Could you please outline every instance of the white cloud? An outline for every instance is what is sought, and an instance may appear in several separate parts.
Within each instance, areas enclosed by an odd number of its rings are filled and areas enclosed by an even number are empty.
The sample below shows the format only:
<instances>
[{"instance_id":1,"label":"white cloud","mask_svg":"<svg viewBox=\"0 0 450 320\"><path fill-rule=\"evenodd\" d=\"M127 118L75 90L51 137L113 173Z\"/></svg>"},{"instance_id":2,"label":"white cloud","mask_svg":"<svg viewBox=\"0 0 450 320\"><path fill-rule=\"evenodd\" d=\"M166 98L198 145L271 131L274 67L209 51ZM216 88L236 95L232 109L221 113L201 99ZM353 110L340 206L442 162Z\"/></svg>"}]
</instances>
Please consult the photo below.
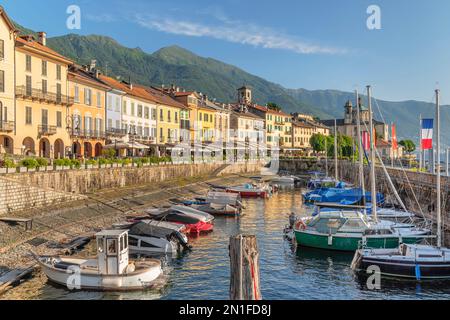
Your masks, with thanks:
<instances>
[{"instance_id":1,"label":"white cloud","mask_svg":"<svg viewBox=\"0 0 450 320\"><path fill-rule=\"evenodd\" d=\"M151 15L137 14L135 17L139 25L146 28L172 34L194 37L206 37L263 48L288 50L300 54L343 54L348 53L346 49L317 45L305 42L295 37L279 33L271 29L251 24L245 24L238 21L229 20L222 16L219 22L209 25L176 19L171 18L167 18Z\"/></svg>"}]
</instances>

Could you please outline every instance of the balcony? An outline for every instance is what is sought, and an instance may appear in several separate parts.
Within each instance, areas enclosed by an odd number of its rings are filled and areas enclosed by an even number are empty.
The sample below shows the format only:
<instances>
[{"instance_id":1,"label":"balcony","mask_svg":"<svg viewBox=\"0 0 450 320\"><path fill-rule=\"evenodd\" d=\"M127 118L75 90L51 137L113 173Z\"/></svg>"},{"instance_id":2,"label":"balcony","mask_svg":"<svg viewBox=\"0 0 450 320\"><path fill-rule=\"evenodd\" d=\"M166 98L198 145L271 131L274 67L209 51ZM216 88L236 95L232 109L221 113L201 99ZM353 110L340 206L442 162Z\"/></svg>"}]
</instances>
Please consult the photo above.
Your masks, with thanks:
<instances>
[{"instance_id":1,"label":"balcony","mask_svg":"<svg viewBox=\"0 0 450 320\"><path fill-rule=\"evenodd\" d=\"M275 124L278 125L285 125L285 122L283 121L275 121Z\"/></svg>"},{"instance_id":2,"label":"balcony","mask_svg":"<svg viewBox=\"0 0 450 320\"><path fill-rule=\"evenodd\" d=\"M133 140L140 143L147 144L151 144L155 143L155 138L150 136L141 136L137 135L133 137Z\"/></svg>"},{"instance_id":3,"label":"balcony","mask_svg":"<svg viewBox=\"0 0 450 320\"><path fill-rule=\"evenodd\" d=\"M13 132L15 126L13 121L1 121L0 124L0 132L5 133Z\"/></svg>"},{"instance_id":4,"label":"balcony","mask_svg":"<svg viewBox=\"0 0 450 320\"><path fill-rule=\"evenodd\" d=\"M55 135L57 132L57 128L56 126L44 125L39 125L38 128L38 132L40 136L48 136Z\"/></svg>"},{"instance_id":5,"label":"balcony","mask_svg":"<svg viewBox=\"0 0 450 320\"><path fill-rule=\"evenodd\" d=\"M74 98L65 95L47 92L45 92L39 89L30 88L25 86L16 86L16 97L26 99L37 100L41 102L51 103L65 105L72 105L74 102Z\"/></svg>"},{"instance_id":6,"label":"balcony","mask_svg":"<svg viewBox=\"0 0 450 320\"><path fill-rule=\"evenodd\" d=\"M110 128L106 129L106 136L121 137L125 136L127 133L125 129L113 128Z\"/></svg>"},{"instance_id":7,"label":"balcony","mask_svg":"<svg viewBox=\"0 0 450 320\"><path fill-rule=\"evenodd\" d=\"M160 144L161 143L164 143L165 137L163 136L162 135L159 139Z\"/></svg>"}]
</instances>

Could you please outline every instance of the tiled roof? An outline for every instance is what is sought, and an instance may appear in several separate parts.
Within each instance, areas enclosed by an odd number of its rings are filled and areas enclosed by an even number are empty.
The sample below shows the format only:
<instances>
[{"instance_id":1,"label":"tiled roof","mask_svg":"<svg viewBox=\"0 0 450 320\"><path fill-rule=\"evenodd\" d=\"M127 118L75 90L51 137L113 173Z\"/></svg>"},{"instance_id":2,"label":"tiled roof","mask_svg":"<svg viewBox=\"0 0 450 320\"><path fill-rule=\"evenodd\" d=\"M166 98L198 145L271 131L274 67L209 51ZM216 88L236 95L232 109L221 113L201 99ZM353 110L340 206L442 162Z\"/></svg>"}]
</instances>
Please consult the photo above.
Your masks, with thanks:
<instances>
[{"instance_id":1,"label":"tiled roof","mask_svg":"<svg viewBox=\"0 0 450 320\"><path fill-rule=\"evenodd\" d=\"M33 36L29 35L25 36L23 36L17 37L16 41L16 45L21 46L25 46L39 51L42 53L52 56L57 59L64 60L68 64L72 64L72 61L68 58L67 58L55 51L48 47L41 44L37 41L35 40Z\"/></svg>"},{"instance_id":2,"label":"tiled roof","mask_svg":"<svg viewBox=\"0 0 450 320\"><path fill-rule=\"evenodd\" d=\"M106 85L104 82L99 79L98 79L90 73L77 66L73 65L69 67L69 71L68 76L69 76L69 80L71 80L70 78L77 80L88 82L92 84L103 88L106 90L110 89L110 86Z\"/></svg>"},{"instance_id":3,"label":"tiled roof","mask_svg":"<svg viewBox=\"0 0 450 320\"><path fill-rule=\"evenodd\" d=\"M171 97L167 94L166 94L161 91L154 88L140 85L134 85L147 91L148 94L152 96L155 100L157 102L160 104L185 109L186 107L181 103L177 101Z\"/></svg>"},{"instance_id":4,"label":"tiled roof","mask_svg":"<svg viewBox=\"0 0 450 320\"><path fill-rule=\"evenodd\" d=\"M252 108L263 112L272 114L277 115L286 116L290 117L291 115L284 112L282 110L278 111L271 109L266 106L262 106L258 105L254 104L256 105L252 105L248 107L251 108Z\"/></svg>"},{"instance_id":5,"label":"tiled roof","mask_svg":"<svg viewBox=\"0 0 450 320\"><path fill-rule=\"evenodd\" d=\"M124 92L129 95L134 97L137 98L143 99L149 102L158 103L157 99L154 97L143 88L137 85L133 85L131 89L129 84L124 83L118 80L102 75L99 76L99 77L101 81L102 81L113 88Z\"/></svg>"}]
</instances>

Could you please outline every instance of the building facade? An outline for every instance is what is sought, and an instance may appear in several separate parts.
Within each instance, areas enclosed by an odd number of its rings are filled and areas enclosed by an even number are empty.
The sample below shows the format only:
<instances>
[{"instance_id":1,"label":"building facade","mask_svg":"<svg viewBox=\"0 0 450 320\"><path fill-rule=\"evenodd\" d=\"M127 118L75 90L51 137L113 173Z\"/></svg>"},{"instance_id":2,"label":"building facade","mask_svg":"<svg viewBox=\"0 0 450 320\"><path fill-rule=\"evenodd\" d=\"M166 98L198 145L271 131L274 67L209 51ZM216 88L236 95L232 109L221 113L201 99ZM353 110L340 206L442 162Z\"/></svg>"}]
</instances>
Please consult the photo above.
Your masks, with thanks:
<instances>
[{"instance_id":1,"label":"building facade","mask_svg":"<svg viewBox=\"0 0 450 320\"><path fill-rule=\"evenodd\" d=\"M46 46L46 33L40 32L38 41L32 36L23 36L17 37L15 54L16 84L15 92L16 98L16 126L21 129L16 131L16 145L21 146L21 154L30 154L48 158L62 158L70 151L71 141L69 133L69 107L73 105L73 97L69 97L67 78L68 68L73 62Z\"/></svg>"},{"instance_id":2,"label":"building facade","mask_svg":"<svg viewBox=\"0 0 450 320\"><path fill-rule=\"evenodd\" d=\"M15 134L17 130L15 114L15 46L16 32L13 24L2 7L0 5L0 154L5 153L9 154L20 153L21 151L21 145L15 138Z\"/></svg>"},{"instance_id":3,"label":"building facade","mask_svg":"<svg viewBox=\"0 0 450 320\"><path fill-rule=\"evenodd\" d=\"M74 97L74 103L69 109L69 115L71 119L71 128L70 133L72 140L72 152L75 157L81 157L88 158L101 156L106 137L105 132L106 102L106 94L111 89L98 79L98 75L95 69L88 70L88 67L70 66L68 75L69 91L70 95Z\"/></svg>"}]
</instances>

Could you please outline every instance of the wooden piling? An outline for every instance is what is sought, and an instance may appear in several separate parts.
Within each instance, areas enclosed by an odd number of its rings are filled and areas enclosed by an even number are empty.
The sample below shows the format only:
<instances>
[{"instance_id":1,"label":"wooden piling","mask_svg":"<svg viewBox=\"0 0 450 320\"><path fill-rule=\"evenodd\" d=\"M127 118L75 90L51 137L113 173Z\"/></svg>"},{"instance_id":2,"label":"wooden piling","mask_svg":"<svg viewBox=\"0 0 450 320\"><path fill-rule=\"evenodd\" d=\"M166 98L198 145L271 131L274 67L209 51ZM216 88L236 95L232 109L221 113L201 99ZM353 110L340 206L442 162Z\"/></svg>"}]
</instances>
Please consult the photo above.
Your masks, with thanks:
<instances>
[{"instance_id":1,"label":"wooden piling","mask_svg":"<svg viewBox=\"0 0 450 320\"><path fill-rule=\"evenodd\" d=\"M257 240L255 235L240 235L230 237L229 253L230 255L230 270L231 274L230 281L230 300L261 300L262 298L260 288L259 255L257 244Z\"/></svg>"}]
</instances>

